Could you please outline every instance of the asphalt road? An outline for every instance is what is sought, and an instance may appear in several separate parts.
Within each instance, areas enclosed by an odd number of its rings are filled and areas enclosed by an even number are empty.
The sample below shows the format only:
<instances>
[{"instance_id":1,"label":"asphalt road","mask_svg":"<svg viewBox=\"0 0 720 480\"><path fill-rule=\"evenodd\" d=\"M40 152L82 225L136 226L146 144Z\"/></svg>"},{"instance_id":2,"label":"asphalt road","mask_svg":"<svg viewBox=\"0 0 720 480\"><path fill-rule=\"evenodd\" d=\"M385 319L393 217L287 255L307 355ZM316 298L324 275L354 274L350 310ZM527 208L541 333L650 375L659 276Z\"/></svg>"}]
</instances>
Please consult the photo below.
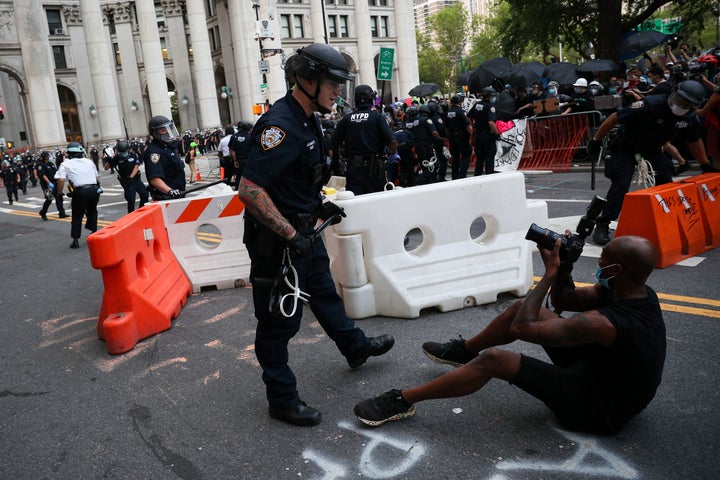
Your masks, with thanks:
<instances>
[{"instance_id":1,"label":"asphalt road","mask_svg":"<svg viewBox=\"0 0 720 480\"><path fill-rule=\"evenodd\" d=\"M407 387L438 376L450 368L430 362L419 349L424 341L472 336L514 299L503 295L495 303L447 313L427 310L416 320L374 317L357 322L369 335L392 333L397 343L389 353L352 372L306 308L302 329L292 342L290 356L303 399L323 412L323 424L312 428L293 427L269 418L259 369L253 351L254 323L250 288L203 292L191 296L170 330L142 341L128 354L110 356L95 329L104 288L100 271L92 269L84 237L79 250L70 250L69 219L58 219L54 206L46 223L37 214L43 199L37 186L11 208L0 191L0 268L3 273L0 306L0 479L342 479L357 478L506 480L601 479L705 480L720 478L717 456L720 433L718 356L720 307L716 273L720 270L720 249L653 273L650 283L660 294L667 326L668 352L663 381L653 402L617 436L580 435L559 429L551 413L540 402L505 382L493 381L479 393L463 398L420 403L413 418L372 429L361 426L351 411L357 401L393 388ZM553 230L573 229L593 194L587 168L573 168L568 174L526 175L527 197L547 200ZM112 174L102 172L101 227L125 214L124 200ZM576 282L592 282L599 249L589 244L574 270ZM546 358L537 347L519 342L507 348ZM604 195L609 183L599 177L596 192ZM534 253L535 275L541 274L542 262Z\"/></svg>"}]
</instances>

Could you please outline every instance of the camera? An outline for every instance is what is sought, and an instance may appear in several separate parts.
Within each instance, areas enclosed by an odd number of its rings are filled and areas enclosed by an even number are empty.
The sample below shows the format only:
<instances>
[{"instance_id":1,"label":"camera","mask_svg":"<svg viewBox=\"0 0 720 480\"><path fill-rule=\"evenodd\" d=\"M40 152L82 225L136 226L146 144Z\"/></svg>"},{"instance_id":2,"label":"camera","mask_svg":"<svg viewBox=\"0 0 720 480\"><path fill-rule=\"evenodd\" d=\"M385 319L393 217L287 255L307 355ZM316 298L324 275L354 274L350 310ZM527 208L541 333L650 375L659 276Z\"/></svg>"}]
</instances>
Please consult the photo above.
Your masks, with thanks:
<instances>
[{"instance_id":1,"label":"camera","mask_svg":"<svg viewBox=\"0 0 720 480\"><path fill-rule=\"evenodd\" d=\"M525 239L535 242L539 248L552 250L557 239L561 238L560 256L562 263L571 264L575 263L583 251L585 240L592 232L595 226L597 219L607 202L605 198L595 195L587 208L586 214L582 216L576 228L576 233L567 236L539 226L533 223L526 234Z\"/></svg>"}]
</instances>

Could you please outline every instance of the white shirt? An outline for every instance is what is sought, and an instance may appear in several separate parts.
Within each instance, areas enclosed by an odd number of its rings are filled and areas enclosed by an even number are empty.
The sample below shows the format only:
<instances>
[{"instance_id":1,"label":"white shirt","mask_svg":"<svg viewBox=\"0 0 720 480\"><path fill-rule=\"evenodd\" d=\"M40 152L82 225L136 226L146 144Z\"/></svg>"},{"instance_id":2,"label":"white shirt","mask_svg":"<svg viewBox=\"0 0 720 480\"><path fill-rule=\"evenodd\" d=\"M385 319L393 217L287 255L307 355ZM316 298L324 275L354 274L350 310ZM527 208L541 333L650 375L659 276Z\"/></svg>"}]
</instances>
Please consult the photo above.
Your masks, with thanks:
<instances>
[{"instance_id":1,"label":"white shirt","mask_svg":"<svg viewBox=\"0 0 720 480\"><path fill-rule=\"evenodd\" d=\"M97 169L92 161L86 158L71 158L63 161L60 166L55 175L54 179L64 179L69 181L74 187L86 185L93 185L97 183L98 179Z\"/></svg>"},{"instance_id":2,"label":"white shirt","mask_svg":"<svg viewBox=\"0 0 720 480\"><path fill-rule=\"evenodd\" d=\"M218 150L221 152L223 157L229 157L230 155L229 142L232 136L233 135L227 135L221 139L218 146Z\"/></svg>"}]
</instances>

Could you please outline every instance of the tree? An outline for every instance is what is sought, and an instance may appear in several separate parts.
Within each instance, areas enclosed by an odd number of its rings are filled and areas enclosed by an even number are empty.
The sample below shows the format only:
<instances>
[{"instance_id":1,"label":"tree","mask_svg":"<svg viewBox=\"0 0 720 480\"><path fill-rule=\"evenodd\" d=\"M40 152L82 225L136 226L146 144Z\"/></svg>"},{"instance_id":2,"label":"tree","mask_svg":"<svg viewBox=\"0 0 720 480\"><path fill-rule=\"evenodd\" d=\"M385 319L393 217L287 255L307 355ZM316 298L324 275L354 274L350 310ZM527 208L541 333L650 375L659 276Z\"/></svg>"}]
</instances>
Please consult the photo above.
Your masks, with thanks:
<instances>
[{"instance_id":1,"label":"tree","mask_svg":"<svg viewBox=\"0 0 720 480\"><path fill-rule=\"evenodd\" d=\"M421 82L432 82L442 86L443 91L448 92L454 90L454 80L459 73L461 57L467 43L469 30L468 15L464 8L462 3L458 2L444 8L429 17L428 24L430 32L429 36L418 35L418 57L420 78Z\"/></svg>"},{"instance_id":2,"label":"tree","mask_svg":"<svg viewBox=\"0 0 720 480\"><path fill-rule=\"evenodd\" d=\"M513 15L503 17L501 26L498 30L504 54L524 54L531 45L539 45L545 52L550 50L562 35L563 43L586 59L590 58L593 53L597 58L617 59L622 36L656 14L660 7L673 3L671 0L636 0L632 2L624 2L620 0L598 0L594 2L585 0L499 0L499 3L506 3ZM683 28L683 36L694 35L704 28L702 12L711 12L712 6L717 2L710 0L697 0L693 2L674 2L672 10L682 17L687 26ZM622 12L625 4L626 11Z\"/></svg>"}]
</instances>

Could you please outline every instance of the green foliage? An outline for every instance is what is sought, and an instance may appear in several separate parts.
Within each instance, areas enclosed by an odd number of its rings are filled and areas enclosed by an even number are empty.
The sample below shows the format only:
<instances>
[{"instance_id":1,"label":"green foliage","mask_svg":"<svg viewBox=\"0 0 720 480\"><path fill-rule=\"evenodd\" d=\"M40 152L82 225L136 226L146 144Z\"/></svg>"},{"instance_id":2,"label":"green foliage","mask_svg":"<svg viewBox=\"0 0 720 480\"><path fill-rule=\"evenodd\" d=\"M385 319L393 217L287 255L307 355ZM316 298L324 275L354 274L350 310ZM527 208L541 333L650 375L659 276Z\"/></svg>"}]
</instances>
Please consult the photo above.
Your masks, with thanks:
<instances>
[{"instance_id":1,"label":"green foliage","mask_svg":"<svg viewBox=\"0 0 720 480\"><path fill-rule=\"evenodd\" d=\"M435 83L441 86L442 91L448 91L448 79L450 75L452 64L447 58L442 56L441 52L431 46L430 37L422 35L416 31L416 39L418 51L418 59L419 79L421 83Z\"/></svg>"}]
</instances>

